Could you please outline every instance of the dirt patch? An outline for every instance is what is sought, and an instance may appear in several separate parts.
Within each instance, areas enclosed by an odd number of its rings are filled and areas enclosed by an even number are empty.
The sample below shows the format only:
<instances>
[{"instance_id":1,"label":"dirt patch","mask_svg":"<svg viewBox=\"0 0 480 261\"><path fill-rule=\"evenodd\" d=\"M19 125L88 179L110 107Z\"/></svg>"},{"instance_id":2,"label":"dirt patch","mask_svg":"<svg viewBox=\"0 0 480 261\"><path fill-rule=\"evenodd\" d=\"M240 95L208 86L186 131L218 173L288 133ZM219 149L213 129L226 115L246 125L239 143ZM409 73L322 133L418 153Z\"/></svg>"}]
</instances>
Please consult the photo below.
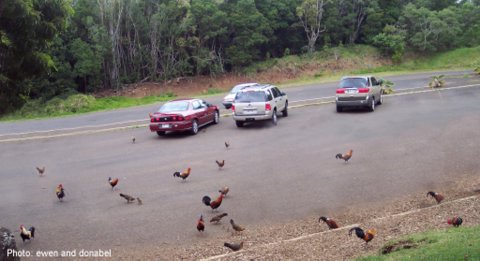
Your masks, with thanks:
<instances>
[{"instance_id":1,"label":"dirt patch","mask_svg":"<svg viewBox=\"0 0 480 261\"><path fill-rule=\"evenodd\" d=\"M403 249L407 249L416 248L421 244L411 241L412 240L407 240L405 241L401 241L390 244L388 244L381 249L381 253L384 255Z\"/></svg>"},{"instance_id":2,"label":"dirt patch","mask_svg":"<svg viewBox=\"0 0 480 261\"><path fill-rule=\"evenodd\" d=\"M116 260L195 260L217 256L214 260L349 260L361 256L379 253L384 245L388 242L410 234L433 230L441 230L450 227L447 223L448 218L459 215L464 219L463 226L472 226L480 224L480 199L475 191L480 188L480 177L471 174L463 177L458 176L458 182L434 189L439 192L443 193L446 198L441 204L437 204L429 198L425 198L425 192L409 195L397 200L369 206L353 206L348 209L328 214L340 225L339 229L331 230L324 224L318 222L318 217L324 213L289 222L251 227L241 233L233 233L225 222L216 227L226 231L223 235L202 238L200 242L191 245L162 243L162 244L125 247L114 251ZM375 228L378 233L373 240L366 245L363 241L353 236L348 236L349 225L356 225L366 229ZM234 253L224 247L223 242L238 243L245 242L243 250ZM405 244L404 247L415 246ZM456 199L470 197L464 200Z\"/></svg>"},{"instance_id":3,"label":"dirt patch","mask_svg":"<svg viewBox=\"0 0 480 261\"><path fill-rule=\"evenodd\" d=\"M205 94L209 93L209 89L213 89L224 92L228 91L236 84L248 82L256 82L277 84L301 78L315 77L335 73L341 71L349 71L375 67L390 64L390 60L379 57L360 57L357 59L344 59L340 58L336 59L314 60L300 64L294 63L288 63L280 65L273 65L269 68L252 74L232 73L227 73L216 76L202 76L182 77L156 82L141 82L122 86L119 90L105 90L94 93L96 97L120 96L135 97L141 97L155 95L162 95L168 93L172 93L180 97Z\"/></svg>"}]
</instances>

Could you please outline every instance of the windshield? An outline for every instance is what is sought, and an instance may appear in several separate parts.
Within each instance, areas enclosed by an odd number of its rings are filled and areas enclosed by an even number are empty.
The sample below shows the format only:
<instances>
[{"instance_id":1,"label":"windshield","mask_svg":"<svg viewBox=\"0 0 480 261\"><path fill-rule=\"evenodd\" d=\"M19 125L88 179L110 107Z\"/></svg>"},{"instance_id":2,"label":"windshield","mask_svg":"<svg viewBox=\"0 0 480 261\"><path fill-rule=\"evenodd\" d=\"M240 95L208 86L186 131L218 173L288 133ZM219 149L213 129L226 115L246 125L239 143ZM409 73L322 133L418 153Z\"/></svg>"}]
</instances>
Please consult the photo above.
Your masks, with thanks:
<instances>
[{"instance_id":1,"label":"windshield","mask_svg":"<svg viewBox=\"0 0 480 261\"><path fill-rule=\"evenodd\" d=\"M241 90L244 86L245 87L246 86L238 85L234 87L233 88L230 92L232 94L234 94Z\"/></svg>"},{"instance_id":2,"label":"windshield","mask_svg":"<svg viewBox=\"0 0 480 261\"><path fill-rule=\"evenodd\" d=\"M162 106L161 107L158 112L163 113L177 111L184 111L188 110L189 102L187 101L173 101L175 102L170 102L166 103Z\"/></svg>"},{"instance_id":3,"label":"windshield","mask_svg":"<svg viewBox=\"0 0 480 261\"><path fill-rule=\"evenodd\" d=\"M242 92L238 92L235 99L235 102L243 103L256 102L265 102L266 100L266 96L264 92L262 91L244 91Z\"/></svg>"},{"instance_id":4,"label":"windshield","mask_svg":"<svg viewBox=\"0 0 480 261\"><path fill-rule=\"evenodd\" d=\"M347 78L340 81L340 88L360 88L367 87L368 85L367 79L363 78Z\"/></svg>"}]
</instances>

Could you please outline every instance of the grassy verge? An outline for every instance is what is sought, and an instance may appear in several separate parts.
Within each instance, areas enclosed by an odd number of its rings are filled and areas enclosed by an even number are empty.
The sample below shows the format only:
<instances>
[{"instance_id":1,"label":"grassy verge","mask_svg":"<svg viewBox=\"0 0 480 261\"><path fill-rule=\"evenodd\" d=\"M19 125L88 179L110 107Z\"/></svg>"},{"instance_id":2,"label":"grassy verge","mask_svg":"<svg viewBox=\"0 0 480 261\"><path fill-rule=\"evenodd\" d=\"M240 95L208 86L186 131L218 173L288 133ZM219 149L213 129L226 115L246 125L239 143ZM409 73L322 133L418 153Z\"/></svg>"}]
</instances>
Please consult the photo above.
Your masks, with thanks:
<instances>
[{"instance_id":1,"label":"grassy verge","mask_svg":"<svg viewBox=\"0 0 480 261\"><path fill-rule=\"evenodd\" d=\"M480 260L480 226L470 227L451 228L441 231L434 231L413 235L387 243L380 251L380 255L358 258L357 261L401 260ZM386 254L382 254L382 252L390 252Z\"/></svg>"}]
</instances>

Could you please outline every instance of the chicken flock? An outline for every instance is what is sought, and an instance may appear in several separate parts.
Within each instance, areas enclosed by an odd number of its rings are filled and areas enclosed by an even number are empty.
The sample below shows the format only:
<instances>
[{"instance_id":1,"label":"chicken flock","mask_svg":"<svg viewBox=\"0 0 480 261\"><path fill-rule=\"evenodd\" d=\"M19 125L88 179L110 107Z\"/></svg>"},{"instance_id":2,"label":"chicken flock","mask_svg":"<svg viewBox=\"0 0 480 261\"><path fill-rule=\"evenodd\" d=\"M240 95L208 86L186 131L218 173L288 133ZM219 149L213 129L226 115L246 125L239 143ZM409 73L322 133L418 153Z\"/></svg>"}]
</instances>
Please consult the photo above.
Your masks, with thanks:
<instances>
[{"instance_id":1,"label":"chicken flock","mask_svg":"<svg viewBox=\"0 0 480 261\"><path fill-rule=\"evenodd\" d=\"M229 186L224 186L218 190L218 196L211 197L206 194L201 200L204 205L210 208L213 213L219 209L230 190ZM377 234L376 229L372 228L365 230L357 226L348 230L348 235L352 236L354 232L356 237L362 240L367 244L374 239ZM24 225L20 225L20 236L23 242L32 240L35 236L35 227L31 226L28 230ZM330 230L342 228L336 221L329 217L322 216L317 220L326 224ZM193 168L189 167L182 171L176 171L172 174L174 178L181 178L183 182L187 181L191 174ZM200 214L196 222L196 230L201 234L205 233L206 227L203 214ZM349 162L353 155L353 150L351 149L344 153L337 153L334 158L344 160L345 164ZM63 184L59 184L55 189L56 196L61 203L66 196L66 191ZM136 201L139 206L143 204L142 200L138 197L133 196L123 193L119 193L119 196L124 199L129 203ZM238 251L244 248L244 241L235 243L224 242L224 246L234 251ZM213 225L217 225L221 223L223 218L229 214L224 212L214 216L210 219L209 223ZM445 198L442 194L432 191L428 191L427 196L433 198L439 205ZM457 215L447 220L447 224L457 227L463 223L463 219ZM245 230L245 227L240 225L230 218L229 222L234 233L240 233ZM119 183L119 178L108 177L107 181L113 192ZM39 177L44 177L46 170L45 166L41 167L35 167ZM220 171L225 165L225 160L214 160ZM226 140L224 144L227 151L230 147L230 143ZM136 144L136 138L132 136L132 143Z\"/></svg>"}]
</instances>

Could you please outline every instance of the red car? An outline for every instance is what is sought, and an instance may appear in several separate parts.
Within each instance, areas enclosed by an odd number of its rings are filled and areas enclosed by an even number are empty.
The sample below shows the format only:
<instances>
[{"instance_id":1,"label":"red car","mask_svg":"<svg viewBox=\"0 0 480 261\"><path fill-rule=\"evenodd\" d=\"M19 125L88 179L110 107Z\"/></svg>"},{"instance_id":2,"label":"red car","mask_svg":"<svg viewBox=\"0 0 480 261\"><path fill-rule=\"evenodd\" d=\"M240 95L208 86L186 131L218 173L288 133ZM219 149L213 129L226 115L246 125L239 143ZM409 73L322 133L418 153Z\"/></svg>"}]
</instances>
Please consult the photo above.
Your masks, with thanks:
<instances>
[{"instance_id":1,"label":"red car","mask_svg":"<svg viewBox=\"0 0 480 261\"><path fill-rule=\"evenodd\" d=\"M152 132L156 132L160 136L164 136L166 132L189 131L193 134L197 134L200 127L212 123L217 124L219 121L219 110L217 106L210 104L203 100L199 99L193 99L190 98L186 99L179 99L170 101L162 105L158 111L150 115L150 123L149 127Z\"/></svg>"}]
</instances>

